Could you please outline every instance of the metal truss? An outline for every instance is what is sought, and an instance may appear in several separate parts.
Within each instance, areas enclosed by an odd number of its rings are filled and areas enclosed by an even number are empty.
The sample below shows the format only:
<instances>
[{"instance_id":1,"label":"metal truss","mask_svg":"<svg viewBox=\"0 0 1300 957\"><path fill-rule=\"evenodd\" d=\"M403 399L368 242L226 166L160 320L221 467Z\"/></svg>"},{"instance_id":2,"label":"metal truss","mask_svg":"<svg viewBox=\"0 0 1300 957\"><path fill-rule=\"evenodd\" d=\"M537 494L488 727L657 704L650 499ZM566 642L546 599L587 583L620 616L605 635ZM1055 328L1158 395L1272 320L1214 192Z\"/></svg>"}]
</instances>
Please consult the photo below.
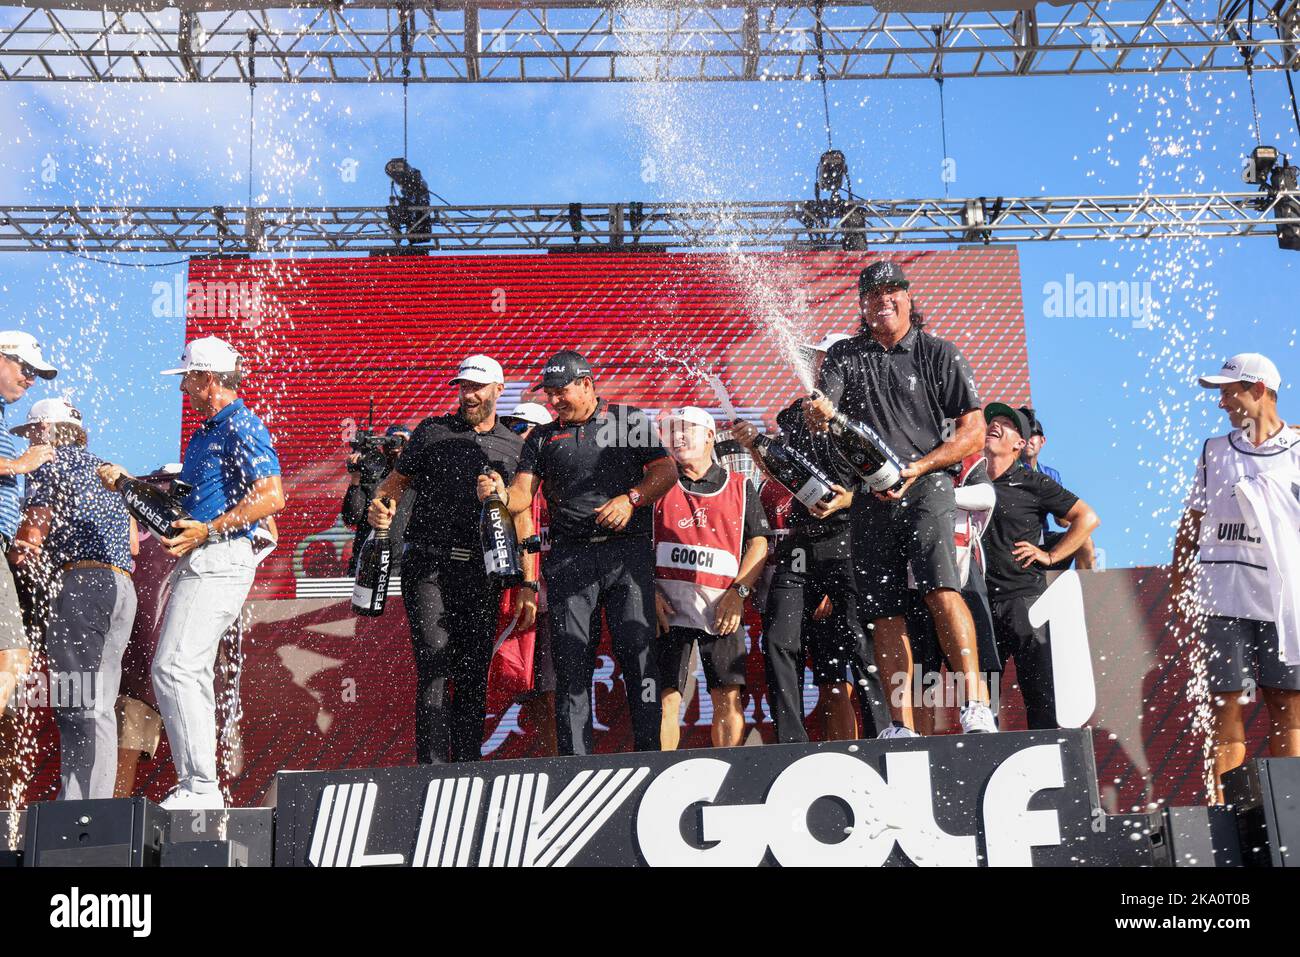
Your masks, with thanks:
<instances>
[{"instance_id":1,"label":"metal truss","mask_svg":"<svg viewBox=\"0 0 1300 957\"><path fill-rule=\"evenodd\" d=\"M298 3L278 0L106 0L28 0L23 6L0 6L0 79L28 81L301 82L589 82L665 80L792 80L816 75L820 50L830 79L945 78L1190 72L1241 69L1247 52L1258 70L1300 66L1300 0L1284 0L1274 13L1271 5L1209 0L1138 0L1035 3L1031 0L1000 0L994 5L1021 9L981 10L973 0L839 0L830 5L732 0L647 0L641 5L615 0L440 0L418 3L372 0Z\"/></svg>"},{"instance_id":2,"label":"metal truss","mask_svg":"<svg viewBox=\"0 0 1300 957\"><path fill-rule=\"evenodd\" d=\"M258 208L186 207L0 206L0 252L165 253L202 256L257 254L279 255L413 251L476 253L513 251L698 250L833 248L970 243L1274 237L1278 223L1300 224L1300 193L1218 193L1130 196L880 200L859 199L844 207L784 201L723 204L641 203L431 207L411 211L416 221L409 234L394 233L384 207Z\"/></svg>"}]
</instances>

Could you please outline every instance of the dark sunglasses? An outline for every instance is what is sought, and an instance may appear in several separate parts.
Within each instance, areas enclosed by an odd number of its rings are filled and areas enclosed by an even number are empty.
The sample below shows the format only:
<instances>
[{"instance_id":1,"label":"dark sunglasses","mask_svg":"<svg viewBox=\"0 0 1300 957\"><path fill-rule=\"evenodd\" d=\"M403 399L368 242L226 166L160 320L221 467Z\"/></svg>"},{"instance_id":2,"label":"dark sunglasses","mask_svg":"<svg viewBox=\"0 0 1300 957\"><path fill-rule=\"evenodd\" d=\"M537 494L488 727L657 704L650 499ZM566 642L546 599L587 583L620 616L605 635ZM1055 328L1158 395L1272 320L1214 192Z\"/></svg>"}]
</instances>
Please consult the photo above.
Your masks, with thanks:
<instances>
[{"instance_id":1,"label":"dark sunglasses","mask_svg":"<svg viewBox=\"0 0 1300 957\"><path fill-rule=\"evenodd\" d=\"M522 434L528 430L533 424L525 420L516 420L511 422L505 423L509 430L516 434Z\"/></svg>"},{"instance_id":2,"label":"dark sunglasses","mask_svg":"<svg viewBox=\"0 0 1300 957\"><path fill-rule=\"evenodd\" d=\"M25 361L13 355L5 354L5 357L9 359L18 365L24 377L35 379L39 374L38 370Z\"/></svg>"}]
</instances>

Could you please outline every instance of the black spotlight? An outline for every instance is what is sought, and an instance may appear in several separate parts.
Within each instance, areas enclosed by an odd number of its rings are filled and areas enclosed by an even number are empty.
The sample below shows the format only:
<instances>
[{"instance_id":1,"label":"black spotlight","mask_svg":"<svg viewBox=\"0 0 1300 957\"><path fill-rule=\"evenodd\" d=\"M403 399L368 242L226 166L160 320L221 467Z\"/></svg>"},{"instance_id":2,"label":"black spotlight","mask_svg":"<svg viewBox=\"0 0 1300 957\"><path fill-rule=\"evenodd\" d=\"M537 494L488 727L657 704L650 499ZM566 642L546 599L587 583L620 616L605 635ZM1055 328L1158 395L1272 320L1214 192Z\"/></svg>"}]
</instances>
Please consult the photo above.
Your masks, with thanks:
<instances>
[{"instance_id":1,"label":"black spotlight","mask_svg":"<svg viewBox=\"0 0 1300 957\"><path fill-rule=\"evenodd\" d=\"M568 207L568 221L572 234L572 238L575 245L580 243L584 228L583 221L583 207L581 203L570 203Z\"/></svg>"},{"instance_id":2,"label":"black spotlight","mask_svg":"<svg viewBox=\"0 0 1300 957\"><path fill-rule=\"evenodd\" d=\"M853 205L840 222L840 227L846 230L842 235L841 242L841 248L847 251L865 251L869 246L864 232L866 225L866 212L860 205Z\"/></svg>"},{"instance_id":3,"label":"black spotlight","mask_svg":"<svg viewBox=\"0 0 1300 957\"><path fill-rule=\"evenodd\" d=\"M1274 196L1281 192L1286 192L1292 195L1279 198L1274 208L1274 217L1280 219L1300 219L1300 197L1297 193L1299 168L1284 161L1282 165L1276 165L1272 168L1270 178L1270 193ZM1300 223L1286 223L1277 225L1277 240L1280 248L1293 251L1300 250Z\"/></svg>"},{"instance_id":4,"label":"black spotlight","mask_svg":"<svg viewBox=\"0 0 1300 957\"><path fill-rule=\"evenodd\" d=\"M427 211L431 196L430 190L420 171L412 166L402 157L390 159L385 165L385 172L392 182L387 210L387 218L391 229L400 235L406 235L409 244L428 242L427 238L411 239L409 234L413 232L428 232L429 215Z\"/></svg>"},{"instance_id":5,"label":"black spotlight","mask_svg":"<svg viewBox=\"0 0 1300 957\"><path fill-rule=\"evenodd\" d=\"M817 186L818 192L824 190L835 195L841 190L848 175L847 159L841 150L831 149L822 154L818 162L817 177Z\"/></svg>"}]
</instances>

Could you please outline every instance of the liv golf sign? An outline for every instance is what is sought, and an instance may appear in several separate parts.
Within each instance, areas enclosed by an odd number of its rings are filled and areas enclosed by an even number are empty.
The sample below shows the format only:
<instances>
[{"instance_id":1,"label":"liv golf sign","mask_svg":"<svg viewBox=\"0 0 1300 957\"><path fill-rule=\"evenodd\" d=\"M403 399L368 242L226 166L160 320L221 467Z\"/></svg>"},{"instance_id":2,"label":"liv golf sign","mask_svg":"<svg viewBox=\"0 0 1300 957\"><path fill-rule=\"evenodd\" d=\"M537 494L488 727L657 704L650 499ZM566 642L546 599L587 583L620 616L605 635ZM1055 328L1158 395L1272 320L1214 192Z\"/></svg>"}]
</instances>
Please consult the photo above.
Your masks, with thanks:
<instances>
[{"instance_id":1,"label":"liv golf sign","mask_svg":"<svg viewBox=\"0 0 1300 957\"><path fill-rule=\"evenodd\" d=\"M714 866L873 866L909 863L924 866L1008 866L1140 863L1118 833L1109 833L1099 806L1089 733L1074 730L891 741L755 747L335 772L284 772L279 776L275 863L302 866L547 866L586 865Z\"/></svg>"}]
</instances>

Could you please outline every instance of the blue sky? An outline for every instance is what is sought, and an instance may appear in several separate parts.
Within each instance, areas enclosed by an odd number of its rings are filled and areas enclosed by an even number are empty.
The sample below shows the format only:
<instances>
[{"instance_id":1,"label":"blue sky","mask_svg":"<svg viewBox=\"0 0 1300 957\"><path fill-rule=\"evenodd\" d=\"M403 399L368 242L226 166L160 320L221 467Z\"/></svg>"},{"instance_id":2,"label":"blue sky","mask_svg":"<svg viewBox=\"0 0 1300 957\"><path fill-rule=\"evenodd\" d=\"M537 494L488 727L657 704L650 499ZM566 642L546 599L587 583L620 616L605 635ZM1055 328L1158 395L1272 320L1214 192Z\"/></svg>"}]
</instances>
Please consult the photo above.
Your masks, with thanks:
<instances>
[{"instance_id":1,"label":"blue sky","mask_svg":"<svg viewBox=\"0 0 1300 957\"><path fill-rule=\"evenodd\" d=\"M1225 428L1211 397L1189 381L1236 351L1261 350L1276 360L1286 378L1300 375L1297 341L1300 254L1278 250L1272 238L1237 242L1026 244L1020 247L1033 393L1049 431L1048 460L1104 519L1098 539L1110 566L1165 562L1182 489L1203 436ZM650 87L625 85L440 86L411 88L410 156L436 191L453 203L601 201L708 198L768 199L809 197L815 160L824 147L820 92L813 82ZM957 163L952 196L1111 194L1239 189L1242 159L1253 143L1245 75L1178 77L951 80L945 85L949 154ZM0 157L0 195L5 203L242 204L248 198L248 91L231 86L5 85L0 91L0 121L12 145ZM9 324L35 332L65 370L57 381L87 413L95 450L136 470L176 457L181 401L174 381L155 374L181 351L184 320L153 315L154 285L184 273L184 264L131 269L55 254L0 254L0 282ZM259 87L253 197L259 204L382 204L387 198L383 161L402 152L400 87ZM858 194L875 197L943 196L937 87L930 81L832 83L834 144L846 152ZM1070 275L1077 281L1151 282L1156 308L1152 329L1134 329L1130 320L1047 316L1045 289ZM1281 74L1257 76L1264 142L1300 153ZM1296 393L1288 381L1282 391L1282 415L1300 419ZM178 257L113 256L130 263L162 263ZM355 182L343 175L355 160Z\"/></svg>"}]
</instances>

